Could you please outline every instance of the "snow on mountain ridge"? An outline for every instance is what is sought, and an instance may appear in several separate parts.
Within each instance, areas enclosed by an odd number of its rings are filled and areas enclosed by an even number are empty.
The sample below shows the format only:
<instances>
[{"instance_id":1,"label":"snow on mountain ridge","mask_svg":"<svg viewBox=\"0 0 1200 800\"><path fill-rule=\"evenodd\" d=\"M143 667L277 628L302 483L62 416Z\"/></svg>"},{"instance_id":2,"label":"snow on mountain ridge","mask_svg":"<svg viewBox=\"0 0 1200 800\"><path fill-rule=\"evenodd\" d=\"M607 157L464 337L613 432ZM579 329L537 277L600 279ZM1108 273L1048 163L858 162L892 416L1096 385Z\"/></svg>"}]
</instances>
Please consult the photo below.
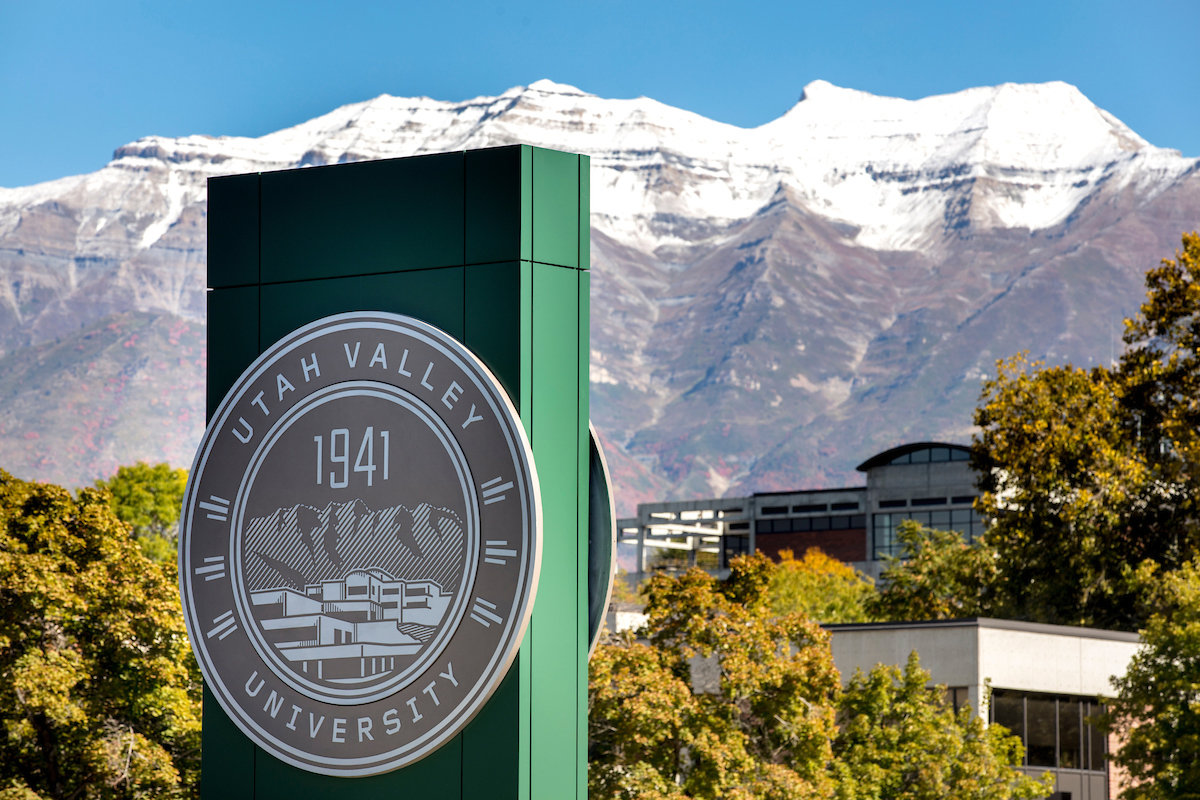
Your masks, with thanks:
<instances>
[{"instance_id":1,"label":"snow on mountain ridge","mask_svg":"<svg viewBox=\"0 0 1200 800\"><path fill-rule=\"evenodd\" d=\"M592 157L593 226L620 243L651 253L690 244L767 209L781 190L813 213L840 223L856 245L879 250L929 250L955 236L992 228L1045 229L1064 220L1103 184L1111 191L1133 186L1149 200L1200 162L1150 145L1067 83L1005 84L914 100L880 97L818 81L806 85L802 99L781 117L751 130L726 124L646 98L606 99L545 80L499 94L455 102L385 95L341 107L297 125L259 137L146 137L116 149L111 164L94 173L18 189L0 189L0 236L13 231L25 209L52 201L78 207L81 221L74 236L80 252L127 258L154 245L191 208L203 206L208 176L405 156L523 142L585 153Z\"/></svg>"},{"instance_id":2,"label":"snow on mountain ridge","mask_svg":"<svg viewBox=\"0 0 1200 800\"><path fill-rule=\"evenodd\" d=\"M909 250L929 246L939 233L951 203L965 201L971 217L946 221L946 229L971 223L985 227L1044 229L1063 221L1098 184L1117 178L1114 188L1128 182L1165 186L1195 167L1196 159L1182 159L1177 151L1154 148L1068 83L1005 84L914 100L883 98L817 81L805 87L805 97L782 117L762 127L776 145L777 160L795 179L795 188L820 213L861 227L857 242L876 249Z\"/></svg>"},{"instance_id":3,"label":"snow on mountain ridge","mask_svg":"<svg viewBox=\"0 0 1200 800\"><path fill-rule=\"evenodd\" d=\"M1007 84L912 100L877 96L815 80L806 86L801 100L781 117L751 130L725 124L643 97L630 100L600 98L570 86L543 80L496 95L455 102L385 95L341 107L304 123L260 137L147 137L117 149L109 169L143 172L157 164L185 174L156 180L172 211L203 197L203 179L211 175L395 157L522 142L586 153L593 158L593 224L615 239L651 251L665 245L686 243L695 225L672 226L671 219L683 218L709 228L754 215L785 184L816 213L857 228L857 244L878 249L910 250L931 246L943 235L966 226L1044 229L1064 220L1100 181L1165 186L1195 166L1195 160L1152 146L1067 83ZM0 189L0 203L22 205L43 193ZM141 241L147 247L164 227L161 220Z\"/></svg>"}]
</instances>

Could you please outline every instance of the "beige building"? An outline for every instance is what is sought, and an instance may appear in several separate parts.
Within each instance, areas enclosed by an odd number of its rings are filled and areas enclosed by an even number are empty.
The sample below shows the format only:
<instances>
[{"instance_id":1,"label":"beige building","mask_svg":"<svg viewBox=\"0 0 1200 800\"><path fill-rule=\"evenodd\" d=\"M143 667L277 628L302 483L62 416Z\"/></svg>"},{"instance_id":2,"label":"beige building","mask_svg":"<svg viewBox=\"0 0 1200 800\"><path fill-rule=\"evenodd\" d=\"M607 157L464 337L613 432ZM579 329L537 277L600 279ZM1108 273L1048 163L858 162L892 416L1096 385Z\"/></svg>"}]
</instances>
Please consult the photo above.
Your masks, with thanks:
<instances>
[{"instance_id":1,"label":"beige building","mask_svg":"<svg viewBox=\"0 0 1200 800\"><path fill-rule=\"evenodd\" d=\"M1112 695L1111 677L1124 674L1139 645L1138 634L993 619L982 618L946 621L831 625L833 657L845 684L858 669L865 672L878 663L903 667L914 650L935 684L944 685L956 706L966 703L988 721L1002 724L1021 737L1027 751L1023 771L1036 776L1051 771L1056 779L1056 797L1060 800L1106 800L1117 795L1117 781L1105 757L1111 745L1086 719L1100 710L1099 698Z\"/></svg>"}]
</instances>

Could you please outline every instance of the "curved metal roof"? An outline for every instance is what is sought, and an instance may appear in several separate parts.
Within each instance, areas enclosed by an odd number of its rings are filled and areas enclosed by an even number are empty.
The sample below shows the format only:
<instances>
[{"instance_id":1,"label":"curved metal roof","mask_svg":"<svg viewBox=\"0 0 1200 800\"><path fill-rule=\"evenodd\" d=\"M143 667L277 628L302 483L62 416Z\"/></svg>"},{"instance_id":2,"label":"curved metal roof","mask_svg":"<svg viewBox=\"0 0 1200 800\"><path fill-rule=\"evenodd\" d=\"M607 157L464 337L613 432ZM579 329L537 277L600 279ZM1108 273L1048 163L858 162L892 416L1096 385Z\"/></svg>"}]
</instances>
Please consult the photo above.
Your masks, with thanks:
<instances>
[{"instance_id":1,"label":"curved metal roof","mask_svg":"<svg viewBox=\"0 0 1200 800\"><path fill-rule=\"evenodd\" d=\"M941 442L915 442L901 445L878 454L865 461L856 467L857 471L865 472L873 468L887 465L896 458L917 451L937 447L970 453L971 448L963 445Z\"/></svg>"}]
</instances>

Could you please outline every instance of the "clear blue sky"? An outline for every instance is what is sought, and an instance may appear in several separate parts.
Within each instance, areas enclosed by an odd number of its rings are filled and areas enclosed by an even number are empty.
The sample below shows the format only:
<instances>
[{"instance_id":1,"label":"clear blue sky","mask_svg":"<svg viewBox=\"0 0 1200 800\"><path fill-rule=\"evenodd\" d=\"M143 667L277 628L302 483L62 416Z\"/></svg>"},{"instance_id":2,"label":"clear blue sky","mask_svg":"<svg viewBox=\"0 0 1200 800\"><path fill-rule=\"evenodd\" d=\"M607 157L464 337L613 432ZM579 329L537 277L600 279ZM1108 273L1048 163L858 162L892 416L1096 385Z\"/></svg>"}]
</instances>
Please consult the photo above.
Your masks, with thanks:
<instances>
[{"instance_id":1,"label":"clear blue sky","mask_svg":"<svg viewBox=\"0 0 1200 800\"><path fill-rule=\"evenodd\" d=\"M911 98L1004 82L1068 81L1153 143L1200 157L1200 1L1070 2L823 2L819 3L597 0L578 2L307 2L90 0L0 0L0 186L16 186L99 169L116 147L146 134L260 135L381 93L455 100L496 92L545 77L607 97L646 96L739 126L756 126L777 116L793 105L805 83L818 78L869 92Z\"/></svg>"}]
</instances>

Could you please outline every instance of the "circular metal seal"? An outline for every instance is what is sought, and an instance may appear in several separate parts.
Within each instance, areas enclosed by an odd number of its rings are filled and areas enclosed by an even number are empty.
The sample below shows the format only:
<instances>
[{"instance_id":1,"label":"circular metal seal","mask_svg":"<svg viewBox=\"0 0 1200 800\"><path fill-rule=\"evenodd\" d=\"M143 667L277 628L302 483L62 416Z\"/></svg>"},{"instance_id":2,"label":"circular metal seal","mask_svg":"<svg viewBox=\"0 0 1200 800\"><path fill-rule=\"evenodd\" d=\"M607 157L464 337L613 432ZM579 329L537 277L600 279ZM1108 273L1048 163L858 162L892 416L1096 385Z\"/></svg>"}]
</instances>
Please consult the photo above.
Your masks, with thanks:
<instances>
[{"instance_id":1,"label":"circular metal seal","mask_svg":"<svg viewBox=\"0 0 1200 800\"><path fill-rule=\"evenodd\" d=\"M290 765L327 775L360 776L391 771L423 758L461 730L495 691L519 649L536 592L541 550L540 494L531 451L518 416L502 387L481 362L450 335L418 320L381 311L333 315L300 328L273 345L248 368L221 403L205 433L190 475L182 509L179 563L182 602L191 642L206 682L228 716L258 745Z\"/></svg>"}]
</instances>

